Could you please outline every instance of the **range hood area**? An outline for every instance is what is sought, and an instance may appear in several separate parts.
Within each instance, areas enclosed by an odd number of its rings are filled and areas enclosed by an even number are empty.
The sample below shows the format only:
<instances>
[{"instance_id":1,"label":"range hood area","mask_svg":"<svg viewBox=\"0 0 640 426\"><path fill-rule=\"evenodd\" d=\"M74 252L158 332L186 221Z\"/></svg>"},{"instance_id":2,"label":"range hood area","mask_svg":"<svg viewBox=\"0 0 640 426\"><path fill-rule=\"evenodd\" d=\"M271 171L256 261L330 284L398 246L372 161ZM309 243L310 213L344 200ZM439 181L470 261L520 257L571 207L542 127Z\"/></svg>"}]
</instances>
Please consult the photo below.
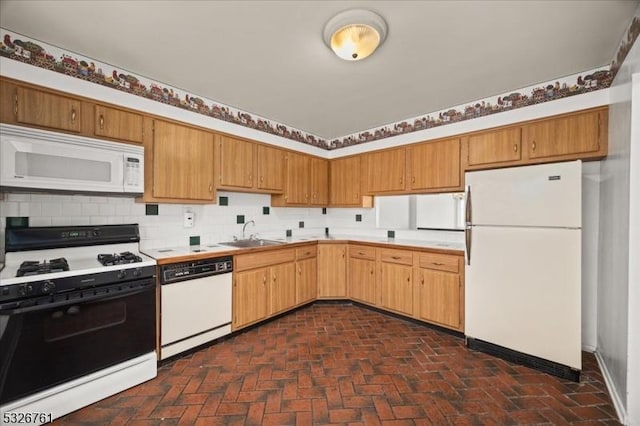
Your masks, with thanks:
<instances>
[{"instance_id":1,"label":"range hood area","mask_svg":"<svg viewBox=\"0 0 640 426\"><path fill-rule=\"evenodd\" d=\"M65 193L87 193L118 194L136 196L144 192L144 147L100 140L84 137L4 124L0 124L0 151L2 170L0 174L0 190L55 191Z\"/></svg>"}]
</instances>

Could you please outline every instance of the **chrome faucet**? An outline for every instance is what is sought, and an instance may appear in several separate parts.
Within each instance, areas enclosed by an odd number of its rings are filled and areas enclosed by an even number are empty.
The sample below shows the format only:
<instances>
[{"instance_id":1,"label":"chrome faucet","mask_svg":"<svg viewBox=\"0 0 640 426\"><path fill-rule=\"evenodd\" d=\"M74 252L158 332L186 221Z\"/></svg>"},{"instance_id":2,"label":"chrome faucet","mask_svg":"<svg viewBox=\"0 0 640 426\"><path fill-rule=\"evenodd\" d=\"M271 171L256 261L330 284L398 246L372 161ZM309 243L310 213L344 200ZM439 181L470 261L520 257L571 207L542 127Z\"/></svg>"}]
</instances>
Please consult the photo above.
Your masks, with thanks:
<instances>
[{"instance_id":1,"label":"chrome faucet","mask_svg":"<svg viewBox=\"0 0 640 426\"><path fill-rule=\"evenodd\" d=\"M246 239L245 234L245 232L247 225L252 224L255 228L255 224L254 220L249 220L251 221L246 222L243 227L242 234L242 238L243 240Z\"/></svg>"}]
</instances>

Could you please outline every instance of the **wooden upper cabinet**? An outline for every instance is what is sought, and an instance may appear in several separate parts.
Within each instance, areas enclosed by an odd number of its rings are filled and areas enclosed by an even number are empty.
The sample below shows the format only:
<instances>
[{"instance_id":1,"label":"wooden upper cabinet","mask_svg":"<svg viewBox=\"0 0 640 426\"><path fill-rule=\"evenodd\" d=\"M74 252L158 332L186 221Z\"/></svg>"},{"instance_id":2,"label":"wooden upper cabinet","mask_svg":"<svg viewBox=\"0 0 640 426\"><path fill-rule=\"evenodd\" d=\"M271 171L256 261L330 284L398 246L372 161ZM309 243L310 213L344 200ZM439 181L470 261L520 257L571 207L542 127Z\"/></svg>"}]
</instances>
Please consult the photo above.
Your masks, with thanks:
<instances>
[{"instance_id":1,"label":"wooden upper cabinet","mask_svg":"<svg viewBox=\"0 0 640 426\"><path fill-rule=\"evenodd\" d=\"M22 87L16 87L14 98L14 110L16 122L20 124L34 125L53 129L81 133L81 101L77 99L30 88Z\"/></svg>"},{"instance_id":2,"label":"wooden upper cabinet","mask_svg":"<svg viewBox=\"0 0 640 426\"><path fill-rule=\"evenodd\" d=\"M328 205L329 201L329 182L328 184L329 176L329 160L313 157L310 160L310 205Z\"/></svg>"},{"instance_id":3,"label":"wooden upper cabinet","mask_svg":"<svg viewBox=\"0 0 640 426\"><path fill-rule=\"evenodd\" d=\"M95 104L94 108L95 123L94 126L94 135L123 141L139 143L143 142L144 129L143 125L143 115Z\"/></svg>"},{"instance_id":4,"label":"wooden upper cabinet","mask_svg":"<svg viewBox=\"0 0 640 426\"><path fill-rule=\"evenodd\" d=\"M254 185L254 144L246 141L225 136L221 136L219 142L220 146L219 165L219 174L218 178L220 187L252 188Z\"/></svg>"},{"instance_id":5,"label":"wooden upper cabinet","mask_svg":"<svg viewBox=\"0 0 640 426\"><path fill-rule=\"evenodd\" d=\"M422 190L452 188L461 188L461 167L460 156L461 142L459 138L413 145L409 147L408 154L410 161L410 168L411 180L409 184L411 190Z\"/></svg>"},{"instance_id":6,"label":"wooden upper cabinet","mask_svg":"<svg viewBox=\"0 0 640 426\"><path fill-rule=\"evenodd\" d=\"M286 161L285 200L287 204L309 204L310 177L309 172L309 156L288 151Z\"/></svg>"},{"instance_id":7,"label":"wooden upper cabinet","mask_svg":"<svg viewBox=\"0 0 640 426\"><path fill-rule=\"evenodd\" d=\"M510 128L486 132L475 134L468 137L468 158L467 163L470 166L517 161L522 158L521 149L521 127Z\"/></svg>"},{"instance_id":8,"label":"wooden upper cabinet","mask_svg":"<svg viewBox=\"0 0 640 426\"><path fill-rule=\"evenodd\" d=\"M213 177L214 153L213 134L189 127L167 122L156 120L154 124L153 155L153 197L192 200L205 200L209 201L214 199Z\"/></svg>"},{"instance_id":9,"label":"wooden upper cabinet","mask_svg":"<svg viewBox=\"0 0 640 426\"><path fill-rule=\"evenodd\" d=\"M283 150L262 145L258 145L256 158L257 168L257 189L266 190L273 192L282 192L284 188L285 152Z\"/></svg>"},{"instance_id":10,"label":"wooden upper cabinet","mask_svg":"<svg viewBox=\"0 0 640 426\"><path fill-rule=\"evenodd\" d=\"M330 204L337 206L359 206L361 203L361 160L363 156L355 156L331 160L330 167Z\"/></svg>"},{"instance_id":11,"label":"wooden upper cabinet","mask_svg":"<svg viewBox=\"0 0 640 426\"><path fill-rule=\"evenodd\" d=\"M528 158L533 159L562 156L566 155L597 152L601 149L601 111L592 111L587 113L576 114L532 123L524 126L523 139L528 151Z\"/></svg>"},{"instance_id":12,"label":"wooden upper cabinet","mask_svg":"<svg viewBox=\"0 0 640 426\"><path fill-rule=\"evenodd\" d=\"M406 147L375 152L366 154L367 164L366 182L367 192L372 194L395 191L401 191L405 189L406 169Z\"/></svg>"}]
</instances>

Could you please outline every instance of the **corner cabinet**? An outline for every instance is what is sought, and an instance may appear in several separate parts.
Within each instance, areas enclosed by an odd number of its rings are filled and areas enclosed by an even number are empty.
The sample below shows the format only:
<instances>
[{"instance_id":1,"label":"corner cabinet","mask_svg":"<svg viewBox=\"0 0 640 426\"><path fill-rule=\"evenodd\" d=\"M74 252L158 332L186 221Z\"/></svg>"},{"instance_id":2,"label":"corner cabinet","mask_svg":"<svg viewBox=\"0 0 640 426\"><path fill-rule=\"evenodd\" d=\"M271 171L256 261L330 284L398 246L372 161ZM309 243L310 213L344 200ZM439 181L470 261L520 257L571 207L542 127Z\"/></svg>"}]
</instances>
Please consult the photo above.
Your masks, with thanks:
<instances>
[{"instance_id":1,"label":"corner cabinet","mask_svg":"<svg viewBox=\"0 0 640 426\"><path fill-rule=\"evenodd\" d=\"M280 207L287 206L325 206L329 203L328 186L328 160L294 152L287 152L285 155L285 172L284 193L272 196L272 205Z\"/></svg>"},{"instance_id":2,"label":"corner cabinet","mask_svg":"<svg viewBox=\"0 0 640 426\"><path fill-rule=\"evenodd\" d=\"M213 164L214 166L214 145L213 134L198 129L160 120L154 120L153 125L153 142L145 146L146 171L145 176L145 195L142 201L175 202L184 201L211 202L215 199Z\"/></svg>"},{"instance_id":3,"label":"corner cabinet","mask_svg":"<svg viewBox=\"0 0 640 426\"><path fill-rule=\"evenodd\" d=\"M373 207L373 197L369 196L363 196L362 185L363 185L362 172L363 155L358 155L342 158L334 159L330 161L330 169L329 192L330 196L329 205L332 207Z\"/></svg>"},{"instance_id":4,"label":"corner cabinet","mask_svg":"<svg viewBox=\"0 0 640 426\"><path fill-rule=\"evenodd\" d=\"M343 299L347 297L347 277L346 273L347 267L347 244L337 243L318 244L317 258L318 272L318 299Z\"/></svg>"},{"instance_id":5,"label":"corner cabinet","mask_svg":"<svg viewBox=\"0 0 640 426\"><path fill-rule=\"evenodd\" d=\"M216 149L217 188L226 190L259 193L281 193L284 188L284 167L285 151L280 149L267 146L240 139L217 134Z\"/></svg>"}]
</instances>

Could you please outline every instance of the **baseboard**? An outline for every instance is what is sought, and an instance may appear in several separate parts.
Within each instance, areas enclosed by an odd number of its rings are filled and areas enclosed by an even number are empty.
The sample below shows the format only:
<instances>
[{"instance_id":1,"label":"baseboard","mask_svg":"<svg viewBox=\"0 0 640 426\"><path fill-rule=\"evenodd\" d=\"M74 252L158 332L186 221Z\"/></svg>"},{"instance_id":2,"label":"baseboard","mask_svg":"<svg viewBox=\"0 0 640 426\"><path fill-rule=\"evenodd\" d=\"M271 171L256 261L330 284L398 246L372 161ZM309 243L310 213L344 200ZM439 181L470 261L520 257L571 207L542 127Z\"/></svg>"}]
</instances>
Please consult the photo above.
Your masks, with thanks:
<instances>
[{"instance_id":1,"label":"baseboard","mask_svg":"<svg viewBox=\"0 0 640 426\"><path fill-rule=\"evenodd\" d=\"M583 344L582 346L582 350L586 352L593 353L595 353L596 349L596 346L594 345L587 345Z\"/></svg>"},{"instance_id":2,"label":"baseboard","mask_svg":"<svg viewBox=\"0 0 640 426\"><path fill-rule=\"evenodd\" d=\"M594 353L595 357L602 372L604 380L610 395L617 414L619 420L623 425L627 425L627 414L621 398L614 385L612 378L602 357L597 350Z\"/></svg>"}]
</instances>

